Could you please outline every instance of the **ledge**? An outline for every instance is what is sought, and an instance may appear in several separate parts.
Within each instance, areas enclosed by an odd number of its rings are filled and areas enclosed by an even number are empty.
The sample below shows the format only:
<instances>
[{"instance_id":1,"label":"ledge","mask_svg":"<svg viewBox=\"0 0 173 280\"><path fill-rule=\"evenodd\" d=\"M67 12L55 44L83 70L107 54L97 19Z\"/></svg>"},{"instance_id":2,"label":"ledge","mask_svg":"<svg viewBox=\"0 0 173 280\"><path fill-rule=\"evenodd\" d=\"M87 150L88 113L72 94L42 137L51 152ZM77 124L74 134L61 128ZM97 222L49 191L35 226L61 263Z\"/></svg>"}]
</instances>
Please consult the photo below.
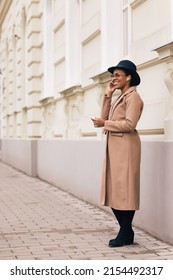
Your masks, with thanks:
<instances>
[{"instance_id":1,"label":"ledge","mask_svg":"<svg viewBox=\"0 0 173 280\"><path fill-rule=\"evenodd\" d=\"M80 94L84 92L83 91L81 85L75 85L77 86L73 86L62 91L59 93L65 97L69 97L76 94Z\"/></svg>"},{"instance_id":2,"label":"ledge","mask_svg":"<svg viewBox=\"0 0 173 280\"><path fill-rule=\"evenodd\" d=\"M107 71L105 71L89 78L93 80L95 84L101 83L105 83L109 81L111 78L110 79L111 74Z\"/></svg>"},{"instance_id":3,"label":"ledge","mask_svg":"<svg viewBox=\"0 0 173 280\"><path fill-rule=\"evenodd\" d=\"M38 101L43 105L44 106L45 106L49 104L54 102L54 97L52 96L48 97L46 97Z\"/></svg>"},{"instance_id":4,"label":"ledge","mask_svg":"<svg viewBox=\"0 0 173 280\"><path fill-rule=\"evenodd\" d=\"M139 136L140 135L164 135L164 129L162 128L158 129L144 129L142 130L138 129Z\"/></svg>"},{"instance_id":5,"label":"ledge","mask_svg":"<svg viewBox=\"0 0 173 280\"><path fill-rule=\"evenodd\" d=\"M153 51L156 51L158 53L159 57L159 59L165 60L166 59L170 60L171 59L173 58L173 42L170 42L166 44L154 49Z\"/></svg>"}]
</instances>

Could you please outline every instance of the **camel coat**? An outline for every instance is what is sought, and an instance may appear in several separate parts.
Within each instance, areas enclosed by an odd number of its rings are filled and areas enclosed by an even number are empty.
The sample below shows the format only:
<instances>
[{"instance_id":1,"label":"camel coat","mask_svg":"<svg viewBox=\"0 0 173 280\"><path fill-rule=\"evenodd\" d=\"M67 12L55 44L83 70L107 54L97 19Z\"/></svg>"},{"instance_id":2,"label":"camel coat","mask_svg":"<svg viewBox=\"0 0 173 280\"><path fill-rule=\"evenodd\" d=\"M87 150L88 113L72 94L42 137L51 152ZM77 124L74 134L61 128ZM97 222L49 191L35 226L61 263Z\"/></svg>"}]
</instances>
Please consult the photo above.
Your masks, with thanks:
<instances>
[{"instance_id":1,"label":"camel coat","mask_svg":"<svg viewBox=\"0 0 173 280\"><path fill-rule=\"evenodd\" d=\"M103 166L101 193L100 204L119 210L139 210L140 182L140 167L141 145L140 139L138 133L135 128L143 110L143 102L136 90L136 87L130 87L125 93L120 95L112 104L112 98L105 95L103 101L101 113L101 117L105 119L104 133L106 133L106 154Z\"/></svg>"}]
</instances>

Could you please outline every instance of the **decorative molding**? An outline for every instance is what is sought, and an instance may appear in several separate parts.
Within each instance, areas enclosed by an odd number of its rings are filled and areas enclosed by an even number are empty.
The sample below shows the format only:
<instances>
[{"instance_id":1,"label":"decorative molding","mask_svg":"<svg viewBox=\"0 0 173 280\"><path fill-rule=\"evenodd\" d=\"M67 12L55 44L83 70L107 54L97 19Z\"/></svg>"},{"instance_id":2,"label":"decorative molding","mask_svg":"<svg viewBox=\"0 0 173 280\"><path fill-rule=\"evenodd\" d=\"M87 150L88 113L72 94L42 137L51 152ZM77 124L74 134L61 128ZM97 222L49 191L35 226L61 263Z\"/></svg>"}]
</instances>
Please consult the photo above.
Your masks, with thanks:
<instances>
[{"instance_id":1,"label":"decorative molding","mask_svg":"<svg viewBox=\"0 0 173 280\"><path fill-rule=\"evenodd\" d=\"M65 56L62 57L56 61L54 63L55 68L57 66L63 62L65 61Z\"/></svg>"},{"instance_id":2,"label":"decorative molding","mask_svg":"<svg viewBox=\"0 0 173 280\"><path fill-rule=\"evenodd\" d=\"M56 22L54 25L54 27L53 30L55 34L59 29L61 29L63 25L64 27L65 21L65 19L62 19L59 23L58 21L58 25Z\"/></svg>"},{"instance_id":3,"label":"decorative molding","mask_svg":"<svg viewBox=\"0 0 173 280\"><path fill-rule=\"evenodd\" d=\"M165 62L169 62L173 60L173 42L168 42L168 43L163 45L159 47L154 49L153 51L156 51L158 53L159 57L159 59L163 61L164 60Z\"/></svg>"},{"instance_id":4,"label":"decorative molding","mask_svg":"<svg viewBox=\"0 0 173 280\"><path fill-rule=\"evenodd\" d=\"M167 113L165 118L164 121L165 139L168 140L173 140L173 42L170 42L154 50L158 53L160 61L162 62L166 62L168 67L164 77L164 80L169 92L169 96Z\"/></svg>"},{"instance_id":5,"label":"decorative molding","mask_svg":"<svg viewBox=\"0 0 173 280\"><path fill-rule=\"evenodd\" d=\"M139 135L164 135L164 129L162 128L158 129L150 129L138 130Z\"/></svg>"},{"instance_id":6,"label":"decorative molding","mask_svg":"<svg viewBox=\"0 0 173 280\"><path fill-rule=\"evenodd\" d=\"M102 83L105 83L109 81L110 79L110 73L107 71L105 71L103 72L91 77L92 78L89 78L93 80L95 85Z\"/></svg>"},{"instance_id":7,"label":"decorative molding","mask_svg":"<svg viewBox=\"0 0 173 280\"><path fill-rule=\"evenodd\" d=\"M173 95L173 69L171 68L169 68L165 74L164 80L169 92L171 95L172 97ZM172 105L172 101L170 104Z\"/></svg>"},{"instance_id":8,"label":"decorative molding","mask_svg":"<svg viewBox=\"0 0 173 280\"><path fill-rule=\"evenodd\" d=\"M135 9L142 4L148 0L131 0L130 3L131 8L134 9Z\"/></svg>"},{"instance_id":9,"label":"decorative molding","mask_svg":"<svg viewBox=\"0 0 173 280\"><path fill-rule=\"evenodd\" d=\"M41 12L40 14L32 16L28 19L27 18L27 14L26 16L26 20L28 26L31 22L32 24L32 21L36 20L40 20L41 22L41 18L43 15Z\"/></svg>"},{"instance_id":10,"label":"decorative molding","mask_svg":"<svg viewBox=\"0 0 173 280\"><path fill-rule=\"evenodd\" d=\"M28 81L30 81L34 79L41 79L43 75L44 74L39 74L37 75L32 75L28 77ZM41 90L33 90L32 92L32 90L28 92L28 94L32 93L36 93L36 92L40 93Z\"/></svg>"},{"instance_id":11,"label":"decorative molding","mask_svg":"<svg viewBox=\"0 0 173 280\"><path fill-rule=\"evenodd\" d=\"M54 132L53 135L55 138L60 138L60 139L64 137L65 136L61 133L58 133Z\"/></svg>"},{"instance_id":12,"label":"decorative molding","mask_svg":"<svg viewBox=\"0 0 173 280\"><path fill-rule=\"evenodd\" d=\"M27 11L30 9L33 4L39 4L40 2L40 0L32 0L30 1L29 2L27 7Z\"/></svg>"},{"instance_id":13,"label":"decorative molding","mask_svg":"<svg viewBox=\"0 0 173 280\"><path fill-rule=\"evenodd\" d=\"M41 108L40 105L29 105L27 106L23 106L22 109L25 108L23 109L30 111L28 110L36 109L40 109Z\"/></svg>"},{"instance_id":14,"label":"decorative molding","mask_svg":"<svg viewBox=\"0 0 173 280\"><path fill-rule=\"evenodd\" d=\"M0 3L0 26L1 26L3 21L5 17L12 2L12 0L1 0Z\"/></svg>"},{"instance_id":15,"label":"decorative molding","mask_svg":"<svg viewBox=\"0 0 173 280\"><path fill-rule=\"evenodd\" d=\"M84 137L96 137L97 135L97 133L95 132L81 132L81 136Z\"/></svg>"},{"instance_id":16,"label":"decorative molding","mask_svg":"<svg viewBox=\"0 0 173 280\"><path fill-rule=\"evenodd\" d=\"M54 103L54 101L55 101L53 96L49 96L51 97L46 97L38 101L40 102L42 106L46 106L52 103Z\"/></svg>"},{"instance_id":17,"label":"decorative molding","mask_svg":"<svg viewBox=\"0 0 173 280\"><path fill-rule=\"evenodd\" d=\"M98 29L95 31L86 38L84 40L83 39L81 43L82 45L83 46L84 46L88 43L94 39L100 34L101 34L101 30L99 29Z\"/></svg>"},{"instance_id":18,"label":"decorative molding","mask_svg":"<svg viewBox=\"0 0 173 280\"><path fill-rule=\"evenodd\" d=\"M82 91L81 85L78 85L71 87L64 90L59 93L65 97L70 97L77 94L83 94L83 89Z\"/></svg>"}]
</instances>

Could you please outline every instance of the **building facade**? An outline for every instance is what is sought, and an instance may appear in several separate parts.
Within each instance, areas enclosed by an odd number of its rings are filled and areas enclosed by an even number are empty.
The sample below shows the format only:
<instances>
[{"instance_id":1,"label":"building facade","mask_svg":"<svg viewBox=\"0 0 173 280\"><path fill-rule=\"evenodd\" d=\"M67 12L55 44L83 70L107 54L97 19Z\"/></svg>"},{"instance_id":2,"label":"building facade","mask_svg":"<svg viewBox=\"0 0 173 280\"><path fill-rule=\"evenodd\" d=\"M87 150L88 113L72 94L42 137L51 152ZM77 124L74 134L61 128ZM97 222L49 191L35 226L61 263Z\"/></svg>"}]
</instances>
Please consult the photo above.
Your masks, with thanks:
<instances>
[{"instance_id":1,"label":"building facade","mask_svg":"<svg viewBox=\"0 0 173 280\"><path fill-rule=\"evenodd\" d=\"M172 184L173 178L172 170L173 148L173 22L173 0L44 0L0 0L0 62L1 128L2 160L32 176L37 176L52 183L65 190L70 192L91 203L98 205L102 165L104 154L104 140L101 130L94 128L90 119L92 115L99 116L102 97L105 91L106 85L110 78L107 68L122 59L132 59L137 66L142 82L138 88L145 105L144 111L138 127L142 142L141 183L141 209L137 214L135 220L136 224L158 237L173 244L173 224L169 216L173 208L171 200L173 196ZM120 93L115 92L115 97Z\"/></svg>"}]
</instances>

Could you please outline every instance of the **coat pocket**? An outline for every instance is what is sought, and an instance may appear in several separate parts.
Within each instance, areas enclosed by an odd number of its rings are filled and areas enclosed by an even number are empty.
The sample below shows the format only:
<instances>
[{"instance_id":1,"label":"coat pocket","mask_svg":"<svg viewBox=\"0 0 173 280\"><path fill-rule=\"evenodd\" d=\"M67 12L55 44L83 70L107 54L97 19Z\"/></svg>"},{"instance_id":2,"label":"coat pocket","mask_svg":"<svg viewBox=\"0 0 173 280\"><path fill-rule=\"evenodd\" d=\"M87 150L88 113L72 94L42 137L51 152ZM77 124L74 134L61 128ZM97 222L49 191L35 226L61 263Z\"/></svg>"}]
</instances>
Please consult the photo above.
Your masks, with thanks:
<instances>
[{"instance_id":1,"label":"coat pocket","mask_svg":"<svg viewBox=\"0 0 173 280\"><path fill-rule=\"evenodd\" d=\"M123 135L123 133L119 132L121 133L117 132L110 132L111 136L115 136L122 137Z\"/></svg>"}]
</instances>

